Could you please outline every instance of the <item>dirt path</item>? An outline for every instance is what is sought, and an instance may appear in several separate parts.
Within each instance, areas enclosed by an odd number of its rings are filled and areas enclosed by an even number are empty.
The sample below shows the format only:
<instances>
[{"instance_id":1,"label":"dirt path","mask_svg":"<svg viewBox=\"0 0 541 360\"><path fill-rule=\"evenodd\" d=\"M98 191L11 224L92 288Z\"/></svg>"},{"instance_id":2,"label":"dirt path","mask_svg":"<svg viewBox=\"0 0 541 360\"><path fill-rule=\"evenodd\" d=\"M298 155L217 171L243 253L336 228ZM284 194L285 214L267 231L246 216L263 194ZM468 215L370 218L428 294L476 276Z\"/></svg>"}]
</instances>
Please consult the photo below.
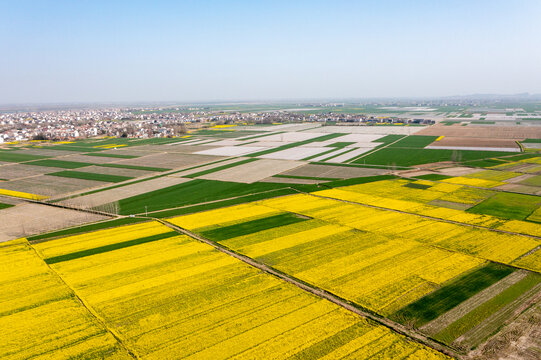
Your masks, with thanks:
<instances>
[{"instance_id":1,"label":"dirt path","mask_svg":"<svg viewBox=\"0 0 541 360\"><path fill-rule=\"evenodd\" d=\"M270 274L298 287L299 288L314 295L327 300L365 318L370 319L418 342L441 352L449 356L457 358L457 354L450 349L413 330L411 330L402 325L390 320L360 309L348 302L331 293L300 281L284 273L278 271L249 257L237 253L229 249L211 241L188 230L179 227L161 219L154 219L176 231L182 233L211 246L216 249L266 273Z\"/></svg>"}]
</instances>

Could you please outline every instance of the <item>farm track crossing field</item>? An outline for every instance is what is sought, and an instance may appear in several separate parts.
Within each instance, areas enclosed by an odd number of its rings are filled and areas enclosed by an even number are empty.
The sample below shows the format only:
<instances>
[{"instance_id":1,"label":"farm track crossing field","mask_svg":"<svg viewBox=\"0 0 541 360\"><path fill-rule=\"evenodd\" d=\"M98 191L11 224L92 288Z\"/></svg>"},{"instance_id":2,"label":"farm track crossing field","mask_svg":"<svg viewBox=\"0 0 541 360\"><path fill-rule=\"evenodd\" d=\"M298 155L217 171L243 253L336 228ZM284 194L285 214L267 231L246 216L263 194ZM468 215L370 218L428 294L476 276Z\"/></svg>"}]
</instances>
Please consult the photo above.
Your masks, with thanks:
<instances>
[{"instance_id":1,"label":"farm track crossing field","mask_svg":"<svg viewBox=\"0 0 541 360\"><path fill-rule=\"evenodd\" d=\"M34 245L43 258L48 259L60 256L66 257L65 261L53 263L50 267L103 319L105 324L119 334L127 348L143 359L183 358L194 359L311 358L364 358L378 354L404 358L443 359L447 357L416 343L327 301L306 293L291 285L259 271L204 244L182 235L121 247L114 245L145 234L168 234L169 228L155 222L128 226L44 242ZM82 257L69 255L81 251L91 252L98 246L112 246L109 250Z\"/></svg>"}]
</instances>

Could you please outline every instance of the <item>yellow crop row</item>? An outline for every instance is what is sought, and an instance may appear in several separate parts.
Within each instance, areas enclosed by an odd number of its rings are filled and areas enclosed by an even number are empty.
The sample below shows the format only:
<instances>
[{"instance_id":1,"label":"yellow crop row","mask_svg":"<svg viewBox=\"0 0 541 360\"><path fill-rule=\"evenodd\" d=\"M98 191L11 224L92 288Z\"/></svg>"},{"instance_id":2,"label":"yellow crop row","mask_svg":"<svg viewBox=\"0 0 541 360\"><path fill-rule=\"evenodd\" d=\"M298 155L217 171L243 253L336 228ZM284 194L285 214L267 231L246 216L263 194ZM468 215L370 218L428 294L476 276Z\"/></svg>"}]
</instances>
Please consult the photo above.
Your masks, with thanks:
<instances>
[{"instance_id":1,"label":"yellow crop row","mask_svg":"<svg viewBox=\"0 0 541 360\"><path fill-rule=\"evenodd\" d=\"M35 200L43 200L48 198L48 196L46 196L34 194L23 192L11 190L4 189L0 189L0 195L4 195L8 196L21 198Z\"/></svg>"},{"instance_id":2,"label":"yellow crop row","mask_svg":"<svg viewBox=\"0 0 541 360\"><path fill-rule=\"evenodd\" d=\"M495 181L475 178L463 177L460 176L442 180L444 182L455 184L467 185L472 186L484 188L490 188L506 184L499 181Z\"/></svg>"},{"instance_id":3,"label":"yellow crop row","mask_svg":"<svg viewBox=\"0 0 541 360\"><path fill-rule=\"evenodd\" d=\"M4 359L56 358L86 358L131 359L129 355L80 303L59 277L54 274L29 246L25 239L5 243L0 246L0 290L2 294L0 305L0 325L2 332L0 339L0 357Z\"/></svg>"},{"instance_id":4,"label":"yellow crop row","mask_svg":"<svg viewBox=\"0 0 541 360\"><path fill-rule=\"evenodd\" d=\"M513 265L534 271L539 272L541 272L541 250L537 249L536 251L514 262Z\"/></svg>"},{"instance_id":5,"label":"yellow crop row","mask_svg":"<svg viewBox=\"0 0 541 360\"><path fill-rule=\"evenodd\" d=\"M507 171L485 170L483 171L482 171L466 175L463 177L472 178L489 180L498 181L503 181L520 175L522 174L518 173Z\"/></svg>"},{"instance_id":6,"label":"yellow crop row","mask_svg":"<svg viewBox=\"0 0 541 360\"><path fill-rule=\"evenodd\" d=\"M48 258L86 250L112 244L164 233L172 231L171 229L155 221L131 225L124 226L98 231L71 236L52 241L43 242L35 246L44 258Z\"/></svg>"},{"instance_id":7,"label":"yellow crop row","mask_svg":"<svg viewBox=\"0 0 541 360\"><path fill-rule=\"evenodd\" d=\"M254 204L243 204L224 208L172 218L168 220L170 222L176 225L189 230L208 228L218 224L222 226L231 225L236 223L268 216L279 212L276 210Z\"/></svg>"},{"instance_id":8,"label":"yellow crop row","mask_svg":"<svg viewBox=\"0 0 541 360\"><path fill-rule=\"evenodd\" d=\"M327 341L325 352L330 354L339 349L346 355L348 346L351 353L385 351L402 356L417 353L421 356L434 356L443 360L446 356L411 342L383 327L366 321L358 316L327 301L308 294L289 284L259 271L184 235L173 237L52 264L51 266L105 322L123 338L128 349L144 359L184 358L191 359L237 359L302 357L304 350L309 353ZM339 234L346 229L337 225L325 225L316 219L283 227L302 229L297 237L282 238L281 248L319 236ZM93 235L95 239L100 238L104 245L123 241L118 235L120 231L101 230ZM34 245L42 251L45 247L53 249L64 244L64 238ZM352 328L356 330L354 336L337 344L334 337ZM276 250L261 242L262 249L253 248L261 253ZM377 343L356 341L367 334ZM305 222L315 226L309 234Z\"/></svg>"}]
</instances>

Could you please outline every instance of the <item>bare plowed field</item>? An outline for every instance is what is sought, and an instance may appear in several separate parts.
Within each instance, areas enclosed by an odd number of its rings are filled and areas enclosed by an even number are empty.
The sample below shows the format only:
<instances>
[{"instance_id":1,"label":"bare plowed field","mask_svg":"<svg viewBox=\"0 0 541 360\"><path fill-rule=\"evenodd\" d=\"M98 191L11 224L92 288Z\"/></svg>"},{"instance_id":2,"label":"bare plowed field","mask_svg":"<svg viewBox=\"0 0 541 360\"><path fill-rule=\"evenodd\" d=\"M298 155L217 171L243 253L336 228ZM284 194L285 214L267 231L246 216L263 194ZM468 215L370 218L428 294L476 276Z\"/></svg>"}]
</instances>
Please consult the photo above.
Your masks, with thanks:
<instances>
[{"instance_id":1,"label":"bare plowed field","mask_svg":"<svg viewBox=\"0 0 541 360\"><path fill-rule=\"evenodd\" d=\"M321 165L313 164L309 164L281 173L282 175L299 176L329 178L346 179L350 178L378 175L388 172L386 170L367 168L360 168L340 166Z\"/></svg>"},{"instance_id":2,"label":"bare plowed field","mask_svg":"<svg viewBox=\"0 0 541 360\"><path fill-rule=\"evenodd\" d=\"M0 188L48 196L55 196L85 189L93 188L109 184L108 182L78 179L44 175L33 177L21 180L14 180L0 183Z\"/></svg>"},{"instance_id":3,"label":"bare plowed field","mask_svg":"<svg viewBox=\"0 0 541 360\"><path fill-rule=\"evenodd\" d=\"M291 169L298 167L305 163L297 161L282 160L264 159L236 166L216 172L201 176L201 178L211 180L227 181L245 183L252 183Z\"/></svg>"},{"instance_id":4,"label":"bare plowed field","mask_svg":"<svg viewBox=\"0 0 541 360\"><path fill-rule=\"evenodd\" d=\"M133 159L124 160L116 162L120 164L142 166L166 168L171 169L189 167L223 159L222 157L218 157L205 155L188 155L177 153L162 153Z\"/></svg>"},{"instance_id":5,"label":"bare plowed field","mask_svg":"<svg viewBox=\"0 0 541 360\"><path fill-rule=\"evenodd\" d=\"M45 205L26 203L2 210L2 225L0 228L0 242L39 233L51 231L67 227L107 219L103 216L77 211L53 207Z\"/></svg>"},{"instance_id":6,"label":"bare plowed field","mask_svg":"<svg viewBox=\"0 0 541 360\"><path fill-rule=\"evenodd\" d=\"M133 196L167 187L179 184L191 180L191 179L172 177L161 177L156 179L141 182L95 193L71 199L65 200L59 203L85 208L89 208L113 202Z\"/></svg>"},{"instance_id":7,"label":"bare plowed field","mask_svg":"<svg viewBox=\"0 0 541 360\"><path fill-rule=\"evenodd\" d=\"M460 126L460 127L440 125L436 125L427 127L418 132L417 135L424 135L458 137L488 138L493 139L509 139L522 140L528 138L541 138L541 127L537 126L487 126Z\"/></svg>"},{"instance_id":8,"label":"bare plowed field","mask_svg":"<svg viewBox=\"0 0 541 360\"><path fill-rule=\"evenodd\" d=\"M5 165L0 168L0 178L10 180L32 176L41 175L45 174L64 170L64 169L52 167L37 166L24 164L13 164L11 165Z\"/></svg>"}]
</instances>

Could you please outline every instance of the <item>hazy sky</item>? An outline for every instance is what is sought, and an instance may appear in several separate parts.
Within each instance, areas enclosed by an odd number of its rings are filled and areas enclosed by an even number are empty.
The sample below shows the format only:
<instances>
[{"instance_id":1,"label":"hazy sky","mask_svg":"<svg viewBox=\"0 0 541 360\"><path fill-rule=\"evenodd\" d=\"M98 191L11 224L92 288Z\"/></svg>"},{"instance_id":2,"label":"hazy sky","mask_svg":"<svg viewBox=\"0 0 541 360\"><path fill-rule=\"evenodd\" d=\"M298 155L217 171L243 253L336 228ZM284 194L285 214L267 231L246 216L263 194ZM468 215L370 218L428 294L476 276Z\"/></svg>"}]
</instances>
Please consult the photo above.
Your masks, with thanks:
<instances>
[{"instance_id":1,"label":"hazy sky","mask_svg":"<svg viewBox=\"0 0 541 360\"><path fill-rule=\"evenodd\" d=\"M478 93L541 93L541 0L510 0L344 1L247 0L243 1L166 1L0 0L0 103L51 102L158 101L197 101L402 96L438 96Z\"/></svg>"}]
</instances>

